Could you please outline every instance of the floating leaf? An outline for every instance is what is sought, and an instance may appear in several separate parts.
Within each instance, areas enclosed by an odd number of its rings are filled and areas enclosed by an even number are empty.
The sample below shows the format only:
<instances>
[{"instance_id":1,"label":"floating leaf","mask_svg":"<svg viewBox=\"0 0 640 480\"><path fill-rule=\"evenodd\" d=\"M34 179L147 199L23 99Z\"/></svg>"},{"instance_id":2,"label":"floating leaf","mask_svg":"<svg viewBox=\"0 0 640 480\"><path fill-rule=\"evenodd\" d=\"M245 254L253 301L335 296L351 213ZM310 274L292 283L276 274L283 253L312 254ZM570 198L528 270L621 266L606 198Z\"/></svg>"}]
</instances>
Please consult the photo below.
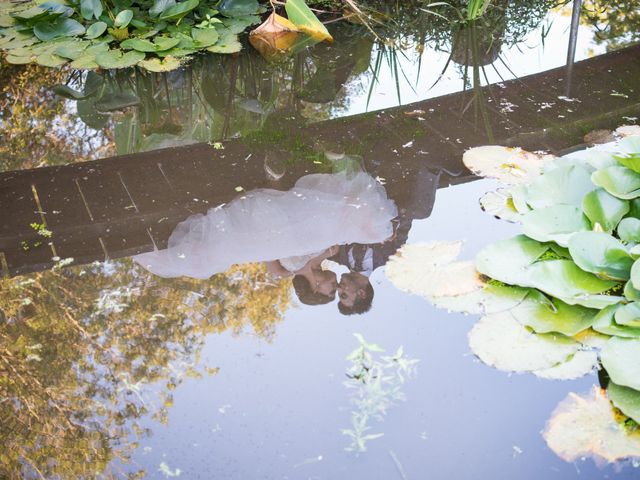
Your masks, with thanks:
<instances>
[{"instance_id":1,"label":"floating leaf","mask_svg":"<svg viewBox=\"0 0 640 480\"><path fill-rule=\"evenodd\" d=\"M521 215L515 206L513 199L509 190L503 189L499 189L495 191L488 192L480 198L480 203L482 210L500 219L511 222L519 222L521 219Z\"/></svg>"},{"instance_id":2,"label":"floating leaf","mask_svg":"<svg viewBox=\"0 0 640 480\"><path fill-rule=\"evenodd\" d=\"M81 14L84 19L90 20L94 17L97 19L99 19L103 12L103 8L101 0L80 0L80 4Z\"/></svg>"},{"instance_id":3,"label":"floating leaf","mask_svg":"<svg viewBox=\"0 0 640 480\"><path fill-rule=\"evenodd\" d=\"M626 242L640 242L640 219L633 217L629 217L621 220L617 227L617 232L620 239Z\"/></svg>"},{"instance_id":4,"label":"floating leaf","mask_svg":"<svg viewBox=\"0 0 640 480\"><path fill-rule=\"evenodd\" d=\"M482 146L469 149L463 154L463 161L466 167L475 174L483 177L494 178L505 184L516 184L529 183L542 173L544 165L553 159L553 157L536 155L518 148L514 148L498 146Z\"/></svg>"},{"instance_id":5,"label":"floating leaf","mask_svg":"<svg viewBox=\"0 0 640 480\"><path fill-rule=\"evenodd\" d=\"M213 45L218 41L219 35L215 28L193 28L191 32L193 38L198 48L208 47Z\"/></svg>"},{"instance_id":6,"label":"floating leaf","mask_svg":"<svg viewBox=\"0 0 640 480\"><path fill-rule=\"evenodd\" d=\"M541 378L549 380L570 380L582 377L594 371L598 363L598 355L596 351L592 350L579 350L566 361L551 368L532 371L533 374Z\"/></svg>"},{"instance_id":7,"label":"floating leaf","mask_svg":"<svg viewBox=\"0 0 640 480\"><path fill-rule=\"evenodd\" d=\"M517 285L527 284L527 268L532 264L550 248L523 235L519 235L509 239L496 242L482 249L476 257L475 264L477 270L484 275L508 284Z\"/></svg>"},{"instance_id":8,"label":"floating leaf","mask_svg":"<svg viewBox=\"0 0 640 480\"><path fill-rule=\"evenodd\" d=\"M529 237L541 242L554 241L562 246L566 246L573 235L577 232L590 230L591 226L587 217L583 214L581 209L571 205L558 204L548 207L533 210L523 215L522 219L523 233Z\"/></svg>"},{"instance_id":9,"label":"floating leaf","mask_svg":"<svg viewBox=\"0 0 640 480\"><path fill-rule=\"evenodd\" d=\"M60 17L51 22L43 22L39 23L34 27L33 31L36 37L42 41L45 42L62 37L68 37L81 35L85 33L85 28L78 21L68 18Z\"/></svg>"},{"instance_id":10,"label":"floating leaf","mask_svg":"<svg viewBox=\"0 0 640 480\"><path fill-rule=\"evenodd\" d=\"M228 17L236 17L255 14L259 8L258 0L223 0L217 7L218 11L222 14Z\"/></svg>"},{"instance_id":11,"label":"floating leaf","mask_svg":"<svg viewBox=\"0 0 640 480\"><path fill-rule=\"evenodd\" d=\"M612 403L625 415L634 420L635 422L640 423L640 392L634 389L627 387L618 385L610 381L607 387L607 394Z\"/></svg>"},{"instance_id":12,"label":"floating leaf","mask_svg":"<svg viewBox=\"0 0 640 480\"><path fill-rule=\"evenodd\" d=\"M48 53L44 53L37 56L35 60L38 64L43 66L50 67L58 67L64 64L68 61L67 59L54 54Z\"/></svg>"},{"instance_id":13,"label":"floating leaf","mask_svg":"<svg viewBox=\"0 0 640 480\"><path fill-rule=\"evenodd\" d=\"M640 457L640 434L628 433L617 420L609 402L601 389L594 386L590 394L582 396L571 392L556 408L547 423L543 436L550 449L563 460L567 462L575 462L586 457L591 457L598 461L603 461L611 463L631 457Z\"/></svg>"},{"instance_id":14,"label":"floating leaf","mask_svg":"<svg viewBox=\"0 0 640 480\"><path fill-rule=\"evenodd\" d=\"M124 68L135 65L145 57L144 53L136 51L135 50L124 53L120 50L109 50L107 51L98 53L95 58L96 63L101 67L110 69L115 68Z\"/></svg>"},{"instance_id":15,"label":"floating leaf","mask_svg":"<svg viewBox=\"0 0 640 480\"><path fill-rule=\"evenodd\" d=\"M107 28L107 23L99 21L90 26L86 31L85 37L89 39L94 39L100 37L105 32Z\"/></svg>"},{"instance_id":16,"label":"floating leaf","mask_svg":"<svg viewBox=\"0 0 640 480\"><path fill-rule=\"evenodd\" d=\"M164 10L162 14L160 15L160 19L165 20L179 20L183 17L188 13L199 5L199 0L187 0L184 2L176 3L176 4Z\"/></svg>"},{"instance_id":17,"label":"floating leaf","mask_svg":"<svg viewBox=\"0 0 640 480\"><path fill-rule=\"evenodd\" d=\"M173 70L180 67L180 61L174 57L170 56L165 56L162 60L155 58L140 61L138 64L141 67L153 72L164 72Z\"/></svg>"},{"instance_id":18,"label":"floating leaf","mask_svg":"<svg viewBox=\"0 0 640 480\"><path fill-rule=\"evenodd\" d=\"M131 21L133 17L133 11L128 9L122 11L117 14L114 20L114 28L124 28L128 26Z\"/></svg>"},{"instance_id":19,"label":"floating leaf","mask_svg":"<svg viewBox=\"0 0 640 480\"><path fill-rule=\"evenodd\" d=\"M619 325L637 328L640 328L640 303L635 301L621 306L615 311L614 318L615 322Z\"/></svg>"},{"instance_id":20,"label":"floating leaf","mask_svg":"<svg viewBox=\"0 0 640 480\"><path fill-rule=\"evenodd\" d=\"M598 313L595 318L592 327L596 331L605 334L628 338L640 338L640 328L631 327L618 325L614 320L615 314L620 305L612 305L605 308Z\"/></svg>"},{"instance_id":21,"label":"floating leaf","mask_svg":"<svg viewBox=\"0 0 640 480\"><path fill-rule=\"evenodd\" d=\"M155 0L153 5L149 11L150 16L155 17L160 16L163 12L176 5L176 0Z\"/></svg>"},{"instance_id":22,"label":"floating leaf","mask_svg":"<svg viewBox=\"0 0 640 480\"><path fill-rule=\"evenodd\" d=\"M583 165L563 165L546 172L535 180L526 188L526 198L527 202L531 207L536 209L553 206L562 205L572 205L582 209L583 198L590 192L596 189L591 180L591 173L590 169Z\"/></svg>"},{"instance_id":23,"label":"floating leaf","mask_svg":"<svg viewBox=\"0 0 640 480\"><path fill-rule=\"evenodd\" d=\"M615 197L610 194L603 189L599 188L588 193L584 198L582 202L582 209L593 225L599 224L605 232L609 232L613 231L621 220L629 211L629 202Z\"/></svg>"},{"instance_id":24,"label":"floating leaf","mask_svg":"<svg viewBox=\"0 0 640 480\"><path fill-rule=\"evenodd\" d=\"M300 30L315 38L322 40L333 41L333 38L328 31L306 4L304 0L287 0L285 4L285 8L289 20Z\"/></svg>"},{"instance_id":25,"label":"floating leaf","mask_svg":"<svg viewBox=\"0 0 640 480\"><path fill-rule=\"evenodd\" d=\"M469 334L469 344L472 351L485 363L503 371L524 372L551 368L568 360L581 348L579 343L562 335L542 334L535 334L530 332L513 318L510 312L504 312L486 316L476 323Z\"/></svg>"},{"instance_id":26,"label":"floating leaf","mask_svg":"<svg viewBox=\"0 0 640 480\"><path fill-rule=\"evenodd\" d=\"M601 187L614 196L623 199L632 199L640 196L640 174L637 173L625 167L619 166L613 166L594 172L592 176L593 183Z\"/></svg>"},{"instance_id":27,"label":"floating leaf","mask_svg":"<svg viewBox=\"0 0 640 480\"><path fill-rule=\"evenodd\" d=\"M581 269L595 274L602 278L614 280L628 280L630 277L630 272L633 260L622 243L609 234L601 232L578 232L569 240L569 251L573 260Z\"/></svg>"},{"instance_id":28,"label":"floating leaf","mask_svg":"<svg viewBox=\"0 0 640 480\"><path fill-rule=\"evenodd\" d=\"M613 382L621 386L629 387L640 391L640 339L635 339L612 337L603 348L601 352L601 361L609 376Z\"/></svg>"}]
</instances>

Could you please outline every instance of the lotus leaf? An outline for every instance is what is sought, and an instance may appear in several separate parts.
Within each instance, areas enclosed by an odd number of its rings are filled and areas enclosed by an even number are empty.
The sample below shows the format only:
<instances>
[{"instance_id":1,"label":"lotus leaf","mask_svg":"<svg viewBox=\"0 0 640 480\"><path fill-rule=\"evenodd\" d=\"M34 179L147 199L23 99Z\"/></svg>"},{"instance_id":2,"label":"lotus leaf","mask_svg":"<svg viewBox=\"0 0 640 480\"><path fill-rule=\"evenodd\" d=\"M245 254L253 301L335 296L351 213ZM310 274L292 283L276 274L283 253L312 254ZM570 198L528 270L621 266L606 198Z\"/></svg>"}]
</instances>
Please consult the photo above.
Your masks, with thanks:
<instances>
[{"instance_id":1,"label":"lotus leaf","mask_svg":"<svg viewBox=\"0 0 640 480\"><path fill-rule=\"evenodd\" d=\"M609 376L614 383L635 389L640 391L640 339L635 339L612 337L603 348L601 352L601 361Z\"/></svg>"},{"instance_id":2,"label":"lotus leaf","mask_svg":"<svg viewBox=\"0 0 640 480\"><path fill-rule=\"evenodd\" d=\"M592 176L593 183L601 187L614 196L623 199L633 199L640 196L640 174L637 173L625 167L619 166L613 166L594 172Z\"/></svg>"},{"instance_id":3,"label":"lotus leaf","mask_svg":"<svg viewBox=\"0 0 640 480\"><path fill-rule=\"evenodd\" d=\"M609 232L613 231L624 216L628 213L630 208L628 201L618 199L607 192L603 189L599 188L588 193L584 198L582 202L582 208L585 214L594 226L598 223L604 231Z\"/></svg>"},{"instance_id":4,"label":"lotus leaf","mask_svg":"<svg viewBox=\"0 0 640 480\"><path fill-rule=\"evenodd\" d=\"M571 237L577 232L590 230L591 226L588 219L579 208L571 205L566 205L561 204L533 210L523 215L522 220L524 234L531 238L542 242L553 241L562 246L567 246Z\"/></svg>"},{"instance_id":5,"label":"lotus leaf","mask_svg":"<svg viewBox=\"0 0 640 480\"><path fill-rule=\"evenodd\" d=\"M582 202L584 197L590 192L596 188L592 183L590 170L586 166L570 165L565 165L546 172L542 175L534 180L527 188L527 202L531 207L536 209L553 206L562 205L571 205L582 208Z\"/></svg>"}]
</instances>

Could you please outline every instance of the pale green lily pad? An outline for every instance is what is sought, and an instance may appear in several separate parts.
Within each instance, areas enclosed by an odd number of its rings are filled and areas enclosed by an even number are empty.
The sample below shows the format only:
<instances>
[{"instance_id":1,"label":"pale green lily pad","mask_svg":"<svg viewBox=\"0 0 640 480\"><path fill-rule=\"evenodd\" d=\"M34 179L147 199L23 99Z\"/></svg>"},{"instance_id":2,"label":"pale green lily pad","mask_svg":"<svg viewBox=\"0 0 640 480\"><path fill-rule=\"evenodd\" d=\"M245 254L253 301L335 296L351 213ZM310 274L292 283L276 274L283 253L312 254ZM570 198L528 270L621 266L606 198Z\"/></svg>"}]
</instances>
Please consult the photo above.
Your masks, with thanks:
<instances>
[{"instance_id":1,"label":"pale green lily pad","mask_svg":"<svg viewBox=\"0 0 640 480\"><path fill-rule=\"evenodd\" d=\"M640 301L640 290L635 289L631 281L629 281L625 284L623 293L625 297L625 298L631 301Z\"/></svg>"},{"instance_id":2,"label":"pale green lily pad","mask_svg":"<svg viewBox=\"0 0 640 480\"><path fill-rule=\"evenodd\" d=\"M640 219L632 217L628 217L621 220L617 228L617 232L620 239L626 242L640 242Z\"/></svg>"},{"instance_id":3,"label":"pale green lily pad","mask_svg":"<svg viewBox=\"0 0 640 480\"><path fill-rule=\"evenodd\" d=\"M631 327L618 325L615 321L615 313L620 306L621 305L611 305L601 310L595 317L592 327L595 331L608 335L627 338L640 338L640 328Z\"/></svg>"},{"instance_id":4,"label":"pale green lily pad","mask_svg":"<svg viewBox=\"0 0 640 480\"><path fill-rule=\"evenodd\" d=\"M633 199L640 196L640 174L637 173L625 167L619 166L613 166L594 172L592 176L593 183L603 188L612 195L621 199Z\"/></svg>"},{"instance_id":5,"label":"pale green lily pad","mask_svg":"<svg viewBox=\"0 0 640 480\"><path fill-rule=\"evenodd\" d=\"M521 215L515 207L513 200L509 191L505 189L499 189L495 191L488 192L480 198L480 204L483 211L500 219L511 222L519 222L521 218Z\"/></svg>"},{"instance_id":6,"label":"pale green lily pad","mask_svg":"<svg viewBox=\"0 0 640 480\"><path fill-rule=\"evenodd\" d=\"M123 53L119 50L109 50L107 51L98 53L95 58L96 63L101 67L110 69L117 68L124 68L132 66L136 64L145 58L145 54L134 50Z\"/></svg>"},{"instance_id":7,"label":"pale green lily pad","mask_svg":"<svg viewBox=\"0 0 640 480\"><path fill-rule=\"evenodd\" d=\"M532 291L521 303L511 310L512 315L520 324L530 327L537 333L548 333L555 332L563 334L567 336L573 336L590 327L592 324L598 311L593 309L589 309L578 305L569 305L557 299L548 303L541 301L539 297L542 296L539 292Z\"/></svg>"},{"instance_id":8,"label":"pale green lily pad","mask_svg":"<svg viewBox=\"0 0 640 480\"><path fill-rule=\"evenodd\" d=\"M632 302L621 306L616 311L614 315L614 320L618 325L632 327L636 328L640 328L640 302Z\"/></svg>"},{"instance_id":9,"label":"pale green lily pad","mask_svg":"<svg viewBox=\"0 0 640 480\"><path fill-rule=\"evenodd\" d=\"M562 246L567 246L571 236L580 231L587 231L591 229L590 222L580 209L572 205L566 205L561 204L533 210L523 215L522 219L523 233L533 239L542 242L553 241Z\"/></svg>"},{"instance_id":10,"label":"pale green lily pad","mask_svg":"<svg viewBox=\"0 0 640 480\"><path fill-rule=\"evenodd\" d=\"M640 424L640 392L634 389L627 387L618 385L613 382L609 382L607 389L607 394L612 403L625 415Z\"/></svg>"},{"instance_id":11,"label":"pale green lily pad","mask_svg":"<svg viewBox=\"0 0 640 480\"><path fill-rule=\"evenodd\" d=\"M559 334L533 334L517 322L509 312L503 312L486 316L476 323L469 334L469 345L474 354L488 365L504 371L515 372L528 372L551 368L569 360L580 348L580 343Z\"/></svg>"},{"instance_id":12,"label":"pale green lily pad","mask_svg":"<svg viewBox=\"0 0 640 480\"><path fill-rule=\"evenodd\" d=\"M67 59L57 55L53 54L46 54L46 53L37 56L35 60L38 64L43 66L50 67L58 67L64 64L68 61Z\"/></svg>"},{"instance_id":13,"label":"pale green lily pad","mask_svg":"<svg viewBox=\"0 0 640 480\"><path fill-rule=\"evenodd\" d=\"M629 202L613 196L603 189L599 188L588 193L584 198L582 204L582 208L585 214L594 226L598 223L605 232L610 232L614 230L622 219L629 211Z\"/></svg>"},{"instance_id":14,"label":"pale green lily pad","mask_svg":"<svg viewBox=\"0 0 640 480\"><path fill-rule=\"evenodd\" d=\"M591 181L591 174L590 169L584 166L574 165L565 165L546 172L531 183L527 188L527 202L533 208L537 209L554 206L563 205L571 205L581 208L583 199L587 194L596 188Z\"/></svg>"},{"instance_id":15,"label":"pale green lily pad","mask_svg":"<svg viewBox=\"0 0 640 480\"><path fill-rule=\"evenodd\" d=\"M177 58L170 56L165 56L162 60L155 58L139 61L138 66L139 66L153 72L164 72L174 70L180 67L180 62Z\"/></svg>"},{"instance_id":16,"label":"pale green lily pad","mask_svg":"<svg viewBox=\"0 0 640 480\"><path fill-rule=\"evenodd\" d=\"M527 237L522 234L509 239L496 242L482 249L476 257L475 264L477 270L484 275L507 284L527 286L528 278L526 269L547 251L549 247Z\"/></svg>"},{"instance_id":17,"label":"pale green lily pad","mask_svg":"<svg viewBox=\"0 0 640 480\"><path fill-rule=\"evenodd\" d=\"M547 369L537 370L531 372L541 378L548 380L571 380L580 378L593 372L598 363L598 353L594 350L579 350L568 360L557 365Z\"/></svg>"},{"instance_id":18,"label":"pale green lily pad","mask_svg":"<svg viewBox=\"0 0 640 480\"><path fill-rule=\"evenodd\" d=\"M606 233L600 232L579 232L572 236L569 242L569 251L573 260L581 269L595 274L601 278L613 280L628 280L630 277L630 270L634 262L623 244L612 236Z\"/></svg>"},{"instance_id":19,"label":"pale green lily pad","mask_svg":"<svg viewBox=\"0 0 640 480\"><path fill-rule=\"evenodd\" d=\"M518 305L527 295L530 289L518 287L488 284L483 288L467 294L453 296L433 297L428 300L435 306L453 312L483 315L501 312L509 310Z\"/></svg>"},{"instance_id":20,"label":"pale green lily pad","mask_svg":"<svg viewBox=\"0 0 640 480\"><path fill-rule=\"evenodd\" d=\"M640 390L640 339L630 339L626 338L612 337L603 348L601 352L601 360L603 365L612 381L618 385L632 388L636 390Z\"/></svg>"},{"instance_id":21,"label":"pale green lily pad","mask_svg":"<svg viewBox=\"0 0 640 480\"><path fill-rule=\"evenodd\" d=\"M463 154L463 161L466 167L478 176L496 179L504 184L517 184L528 183L541 174L546 163L554 159L550 156L543 156L530 153L518 148L514 148L498 146L482 146L469 149Z\"/></svg>"}]
</instances>

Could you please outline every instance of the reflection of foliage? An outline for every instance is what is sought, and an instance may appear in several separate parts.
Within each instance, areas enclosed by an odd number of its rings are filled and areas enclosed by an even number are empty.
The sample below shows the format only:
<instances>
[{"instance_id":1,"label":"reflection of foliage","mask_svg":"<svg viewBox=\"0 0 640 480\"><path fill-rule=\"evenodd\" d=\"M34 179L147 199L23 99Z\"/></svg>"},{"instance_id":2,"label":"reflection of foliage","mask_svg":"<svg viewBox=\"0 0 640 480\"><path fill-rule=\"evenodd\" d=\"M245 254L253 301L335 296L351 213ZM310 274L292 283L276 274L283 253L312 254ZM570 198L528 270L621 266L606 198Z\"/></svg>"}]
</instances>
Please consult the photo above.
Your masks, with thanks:
<instances>
[{"instance_id":1,"label":"reflection of foliage","mask_svg":"<svg viewBox=\"0 0 640 480\"><path fill-rule=\"evenodd\" d=\"M372 434L366 432L372 428L368 424L372 418L378 421L382 421L387 412L396 402L406 400L401 386L415 373L415 367L419 360L407 358L401 346L393 356L382 356L378 359L373 356L385 350L375 344L367 343L360 334L354 334L361 345L346 357L352 363L347 372L348 380L344 383L347 388L354 389L351 394L351 402L353 409L351 416L352 428L342 430L343 435L350 437L351 443L345 450L361 453L367 451L366 443L384 435L380 433Z\"/></svg>"},{"instance_id":2,"label":"reflection of foliage","mask_svg":"<svg viewBox=\"0 0 640 480\"><path fill-rule=\"evenodd\" d=\"M109 147L106 138L103 134L92 135L87 133L86 128L77 124L65 107L49 90L51 86L64 80L68 74L62 70L31 66L4 66L0 69L0 171L44 165L55 165L107 152Z\"/></svg>"},{"instance_id":3,"label":"reflection of foliage","mask_svg":"<svg viewBox=\"0 0 640 480\"><path fill-rule=\"evenodd\" d=\"M597 31L595 37L596 43L606 45L608 49L614 49L625 45L631 42L636 42L640 41L640 10L635 0L625 0L613 2L598 0L586 0L583 4L582 11L585 21L595 27Z\"/></svg>"},{"instance_id":4,"label":"reflection of foliage","mask_svg":"<svg viewBox=\"0 0 640 480\"><path fill-rule=\"evenodd\" d=\"M198 366L198 353L208 333L217 333L230 329L236 333L249 326L261 337L269 337L288 303L289 287L287 281L275 281L260 264L237 267L206 282L184 279L170 281L154 277L126 260L104 268L97 266L60 269L2 281L0 304L2 319L0 326L0 437L4 448L0 454L5 474L11 477L36 477L87 478L109 469L109 465L116 457L125 462L130 450L136 447L135 438L148 433L137 424L143 416L151 414L162 423L167 421L167 409L172 405L172 392L186 376L200 376L203 370L214 374L218 369Z\"/></svg>"}]
</instances>

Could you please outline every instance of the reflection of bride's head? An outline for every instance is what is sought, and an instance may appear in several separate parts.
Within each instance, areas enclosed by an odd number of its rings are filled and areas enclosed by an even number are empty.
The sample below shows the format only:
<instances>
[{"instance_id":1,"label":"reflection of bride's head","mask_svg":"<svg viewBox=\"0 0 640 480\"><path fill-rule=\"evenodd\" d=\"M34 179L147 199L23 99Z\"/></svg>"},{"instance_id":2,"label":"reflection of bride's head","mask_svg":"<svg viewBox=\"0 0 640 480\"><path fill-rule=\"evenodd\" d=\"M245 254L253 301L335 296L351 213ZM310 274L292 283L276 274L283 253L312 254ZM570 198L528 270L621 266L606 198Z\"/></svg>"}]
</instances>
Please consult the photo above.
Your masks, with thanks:
<instances>
[{"instance_id":1,"label":"reflection of bride's head","mask_svg":"<svg viewBox=\"0 0 640 480\"><path fill-rule=\"evenodd\" d=\"M337 286L337 278L334 272L327 270L314 270L310 280L302 274L294 275L293 282L294 289L299 300L306 305L320 305L332 302L335 298Z\"/></svg>"}]
</instances>

